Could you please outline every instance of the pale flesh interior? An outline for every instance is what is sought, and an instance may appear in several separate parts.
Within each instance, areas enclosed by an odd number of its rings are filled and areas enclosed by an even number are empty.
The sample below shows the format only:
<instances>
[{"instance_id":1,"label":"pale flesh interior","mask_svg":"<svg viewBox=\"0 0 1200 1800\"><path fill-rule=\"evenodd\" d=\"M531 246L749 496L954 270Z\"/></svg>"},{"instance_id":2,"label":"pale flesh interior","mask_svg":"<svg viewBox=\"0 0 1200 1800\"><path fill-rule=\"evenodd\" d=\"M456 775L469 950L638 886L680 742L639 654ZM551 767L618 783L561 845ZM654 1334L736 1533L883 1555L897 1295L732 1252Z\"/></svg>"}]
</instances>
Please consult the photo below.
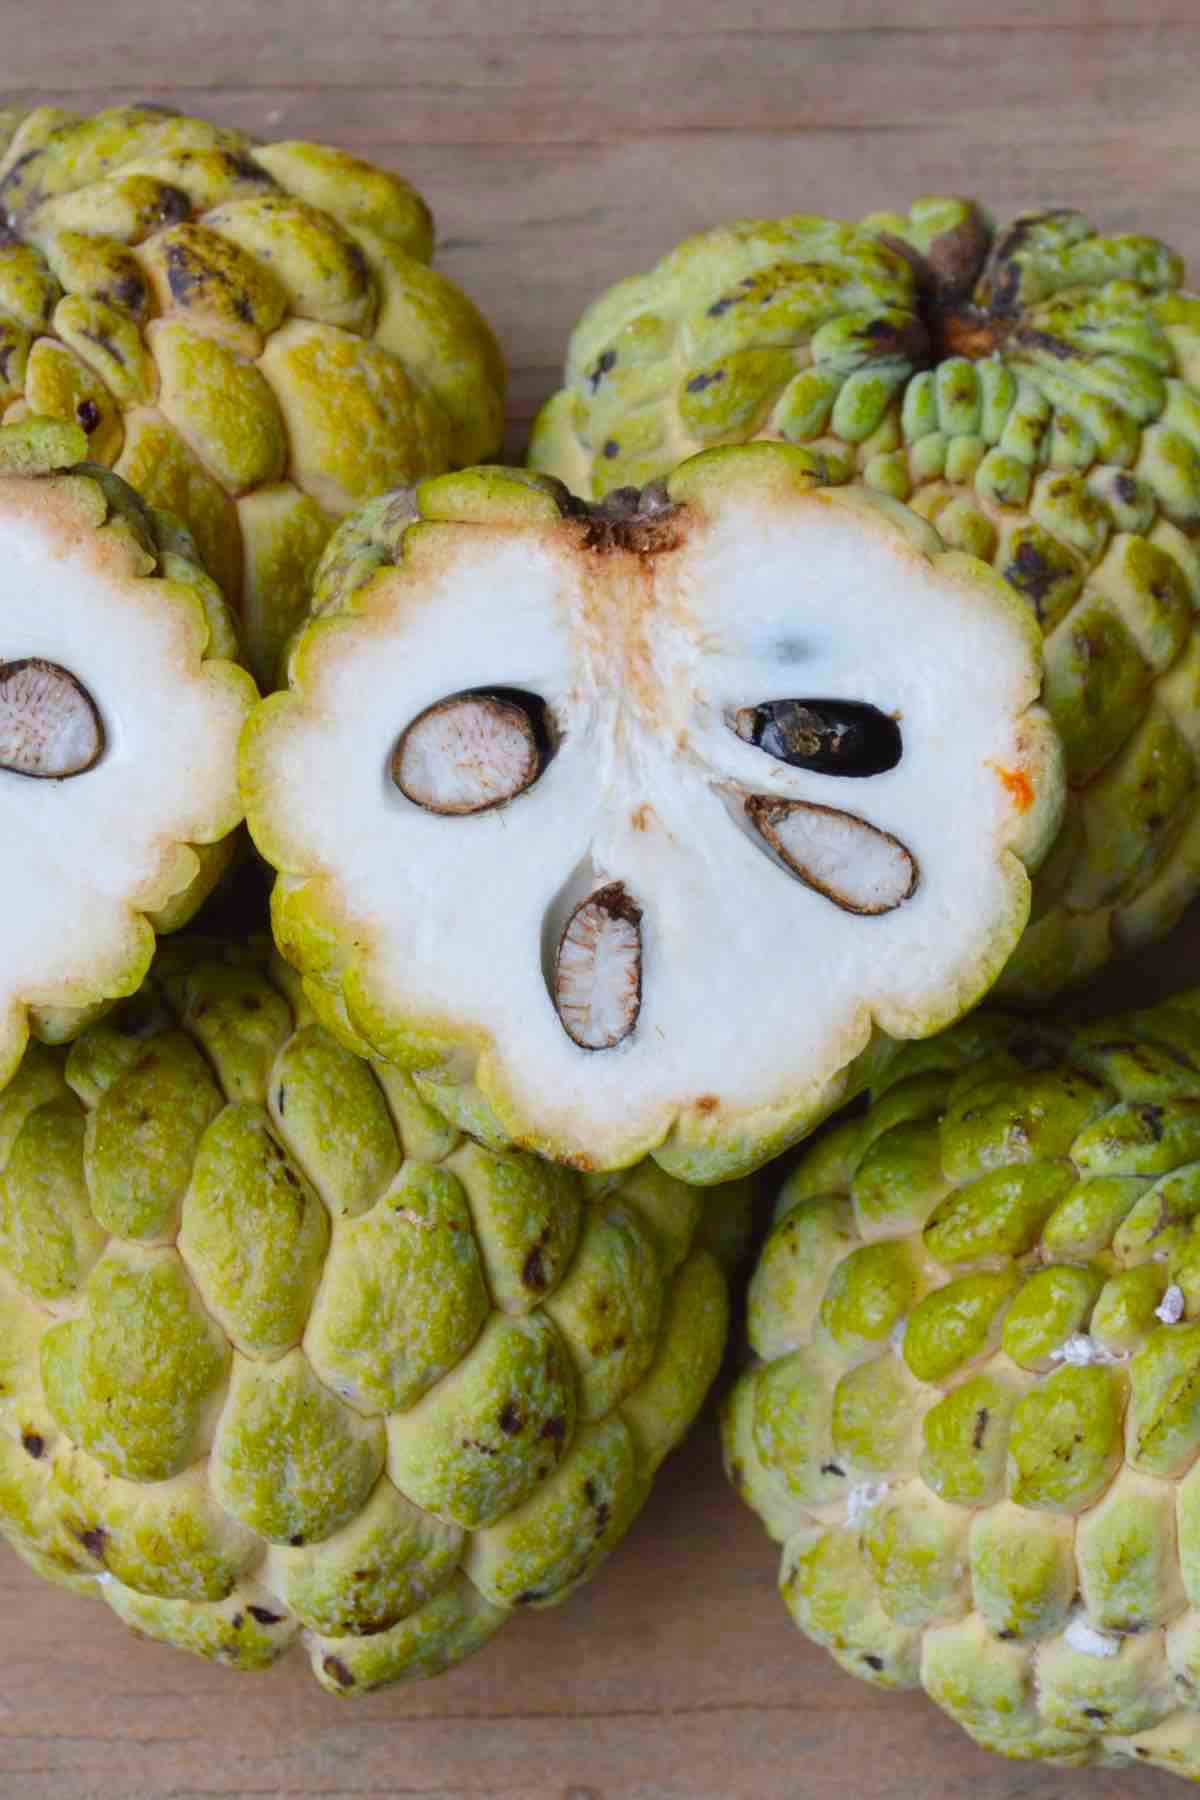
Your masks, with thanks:
<instances>
[{"instance_id":1,"label":"pale flesh interior","mask_svg":"<svg viewBox=\"0 0 1200 1800\"><path fill-rule=\"evenodd\" d=\"M92 765L63 779L39 778L0 767L0 830L6 878L0 891L0 1015L12 1030L28 1005L88 1005L137 979L129 966L144 956L145 929L138 912L165 904L193 862L179 847L221 837L237 819L236 744L248 696L201 661L207 634L196 601L167 582L131 573L128 548L85 526L50 482L0 482L0 665L33 659L66 671L87 694L103 729L98 755Z\"/></svg>"},{"instance_id":2,"label":"pale flesh interior","mask_svg":"<svg viewBox=\"0 0 1200 1800\"><path fill-rule=\"evenodd\" d=\"M650 557L582 551L573 532L425 526L420 547L374 585L370 605L306 664L303 697L265 747L259 801L291 873L322 873L342 930L362 947L358 980L377 1010L485 1043L475 1076L502 1114L564 1151L605 1162L661 1139L685 1110L733 1118L829 1081L867 1041L873 1021L899 1035L923 1035L978 992L979 969L1014 940L1025 902L1025 876L1011 851L1027 744L1021 716L1036 695L1037 673L1028 642L992 593L913 552L890 527L865 525L830 506L762 497L689 518L679 549ZM488 686L525 690L543 697L560 739L540 778L508 804L466 817L440 817L409 802L388 776L396 733L442 697ZM573 906L607 883L621 883L641 911L641 1001L635 1028L610 1050L583 1049L565 1031L547 983L547 950ZM750 794L846 810L902 845L917 874L911 894L876 917L848 912L791 874L744 817ZM738 736L739 708L793 694L855 698L897 716L904 755L886 774L854 781L789 767ZM897 886L890 850L854 876L870 894Z\"/></svg>"}]
</instances>

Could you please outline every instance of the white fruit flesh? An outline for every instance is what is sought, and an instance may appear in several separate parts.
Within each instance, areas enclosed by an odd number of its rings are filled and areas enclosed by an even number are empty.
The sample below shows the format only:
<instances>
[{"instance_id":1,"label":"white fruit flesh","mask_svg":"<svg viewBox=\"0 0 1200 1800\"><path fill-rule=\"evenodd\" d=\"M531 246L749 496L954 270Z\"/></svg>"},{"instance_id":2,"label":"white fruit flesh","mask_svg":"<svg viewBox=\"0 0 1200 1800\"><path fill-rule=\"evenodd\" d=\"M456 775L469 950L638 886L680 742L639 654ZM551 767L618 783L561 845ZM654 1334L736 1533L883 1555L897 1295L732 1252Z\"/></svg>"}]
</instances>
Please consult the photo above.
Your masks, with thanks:
<instances>
[{"instance_id":1,"label":"white fruit flesh","mask_svg":"<svg viewBox=\"0 0 1200 1800\"><path fill-rule=\"evenodd\" d=\"M6 877L0 894L0 1082L7 1078L25 1040L28 1008L87 1006L137 986L154 943L143 913L161 909L192 880L197 864L189 845L213 842L230 832L241 813L236 790L236 741L252 692L248 678L223 661L202 662L209 635L202 607L190 589L147 575L150 560L125 537L94 529L67 479L0 480L0 827ZM21 678L22 663L42 678Z\"/></svg>"},{"instance_id":2,"label":"white fruit flesh","mask_svg":"<svg viewBox=\"0 0 1200 1800\"><path fill-rule=\"evenodd\" d=\"M264 854L289 878L314 878L323 924L340 939L345 990L355 1028L385 1047L393 1025L458 1048L439 1073L475 1083L514 1138L593 1166L620 1166L656 1147L689 1116L734 1133L827 1093L874 1030L920 1037L952 1020L993 980L1025 922L1029 882L1018 855L1032 809L1045 822L1061 788L1056 747L1036 700L1041 678L1035 641L997 581L960 557L924 554L860 500L746 487L680 509L677 545L648 555L614 541L588 545L577 520L554 526L423 524L347 616L320 625L292 668L296 687L258 731L247 765L250 822ZM554 727L555 747L535 781L509 803L456 819L413 805L386 775L398 734L445 697L502 690L537 695ZM846 696L898 720L904 748L896 767L858 781L787 765L739 735L743 709L791 696ZM557 984L564 927L589 896L618 883L638 915L639 1011L627 1030L634 938L611 927L576 948L596 1009L578 1036ZM833 809L795 851L844 902L838 904L790 871L747 813L747 800ZM603 964L607 999L594 989Z\"/></svg>"}]
</instances>

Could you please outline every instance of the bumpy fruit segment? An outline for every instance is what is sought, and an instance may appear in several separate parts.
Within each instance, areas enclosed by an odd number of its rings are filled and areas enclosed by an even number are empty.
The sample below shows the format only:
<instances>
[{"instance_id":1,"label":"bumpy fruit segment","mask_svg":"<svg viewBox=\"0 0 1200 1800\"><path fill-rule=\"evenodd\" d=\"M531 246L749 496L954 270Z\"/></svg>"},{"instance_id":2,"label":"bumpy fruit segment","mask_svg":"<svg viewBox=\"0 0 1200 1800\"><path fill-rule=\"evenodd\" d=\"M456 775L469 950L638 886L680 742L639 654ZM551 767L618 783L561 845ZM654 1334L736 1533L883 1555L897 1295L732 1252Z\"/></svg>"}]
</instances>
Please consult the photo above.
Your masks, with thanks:
<instances>
[{"instance_id":1,"label":"bumpy fruit segment","mask_svg":"<svg viewBox=\"0 0 1200 1800\"><path fill-rule=\"evenodd\" d=\"M329 1037L266 950L181 938L162 950L140 994L88 1028L69 1051L33 1044L0 1099L0 1531L40 1574L101 1597L137 1631L243 1669L263 1668L299 1640L321 1684L337 1695L439 1672L484 1643L520 1608L556 1604L594 1573L641 1509L659 1463L689 1427L721 1362L728 1317L725 1272L704 1241L701 1198L651 1167L591 1183L529 1155L493 1152L464 1138L423 1102L408 1076L370 1065ZM713 1200L733 1221L745 1217L750 1196L742 1183Z\"/></svg>"},{"instance_id":2,"label":"bumpy fruit segment","mask_svg":"<svg viewBox=\"0 0 1200 1800\"><path fill-rule=\"evenodd\" d=\"M1031 1027L987 1013L896 1060L863 1116L832 1128L789 1177L750 1287L747 1327L757 1360L733 1389L723 1418L728 1474L783 1549L780 1590L798 1626L854 1674L885 1686L922 1687L984 1746L1010 1756L1083 1764L1145 1763L1200 1777L1196 1647L1200 1637L1200 1280L1200 992L1157 1008L1082 1027Z\"/></svg>"},{"instance_id":3,"label":"bumpy fruit segment","mask_svg":"<svg viewBox=\"0 0 1200 1800\"><path fill-rule=\"evenodd\" d=\"M305 614L315 564L338 517L381 489L493 455L502 434L504 371L496 341L475 307L444 277L429 268L433 225L423 199L403 180L333 148L296 141L262 145L235 131L152 106L126 106L87 117L43 106L19 119L0 158L0 414L8 420L43 414L78 425L87 435L87 458L126 477L148 502L180 516L192 532L206 566L241 614L251 667L262 681L273 677L283 642Z\"/></svg>"},{"instance_id":4,"label":"bumpy fruit segment","mask_svg":"<svg viewBox=\"0 0 1200 1800\"><path fill-rule=\"evenodd\" d=\"M408 1070L430 1103L492 1147L530 1148L586 1171L626 1168L647 1155L682 1180L711 1184L751 1169L794 1142L853 1090L892 1040L925 1036L959 1016L994 980L1028 920L1028 873L1056 834L1063 792L1059 745L1039 705L1039 639L1021 604L985 565L951 551L914 514L875 494L827 489L814 458L784 445L754 445L697 456L661 485L587 506L547 478L483 467L376 500L337 532L316 580L316 616L289 657L289 688L263 705L244 740L243 777L252 834L277 872L273 928L319 1016L349 1045Z\"/></svg>"}]
</instances>

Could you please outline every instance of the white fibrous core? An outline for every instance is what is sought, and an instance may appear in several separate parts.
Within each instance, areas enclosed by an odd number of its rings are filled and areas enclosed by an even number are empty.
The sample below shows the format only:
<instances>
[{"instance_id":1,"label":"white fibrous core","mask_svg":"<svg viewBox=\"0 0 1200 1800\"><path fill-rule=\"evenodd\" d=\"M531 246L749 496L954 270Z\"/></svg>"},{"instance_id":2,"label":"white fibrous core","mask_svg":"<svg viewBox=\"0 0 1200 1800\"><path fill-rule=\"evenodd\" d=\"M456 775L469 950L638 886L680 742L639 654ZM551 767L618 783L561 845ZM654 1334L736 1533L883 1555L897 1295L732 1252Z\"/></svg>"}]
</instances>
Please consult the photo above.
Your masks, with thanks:
<instances>
[{"instance_id":1,"label":"white fibrous core","mask_svg":"<svg viewBox=\"0 0 1200 1800\"><path fill-rule=\"evenodd\" d=\"M145 560L123 540L95 529L68 482L0 480L0 831L6 874L0 909L0 1069L21 1051L28 1007L84 1007L136 986L153 943L141 914L167 906L195 875L196 861L188 846L225 837L240 817L236 779L237 742L252 692L227 665L202 661L208 633L200 604L187 590L141 572Z\"/></svg>"},{"instance_id":2,"label":"white fibrous core","mask_svg":"<svg viewBox=\"0 0 1200 1800\"><path fill-rule=\"evenodd\" d=\"M899 1037L923 1036L955 1018L997 972L1023 926L1029 883L1013 848L1056 771L1037 697L1041 672L1025 626L996 583L924 554L862 504L837 504L830 494L742 487L646 518L644 536L567 517L557 526L424 523L370 588L370 600L296 663L299 685L253 744L250 816L261 845L293 886L313 877L326 924L353 969L351 1012L363 1032L413 1029L445 1044L453 1079L472 1079L515 1140L598 1169L619 1166L655 1148L676 1129L736 1138L744 1119L816 1105L878 1028Z\"/></svg>"}]
</instances>

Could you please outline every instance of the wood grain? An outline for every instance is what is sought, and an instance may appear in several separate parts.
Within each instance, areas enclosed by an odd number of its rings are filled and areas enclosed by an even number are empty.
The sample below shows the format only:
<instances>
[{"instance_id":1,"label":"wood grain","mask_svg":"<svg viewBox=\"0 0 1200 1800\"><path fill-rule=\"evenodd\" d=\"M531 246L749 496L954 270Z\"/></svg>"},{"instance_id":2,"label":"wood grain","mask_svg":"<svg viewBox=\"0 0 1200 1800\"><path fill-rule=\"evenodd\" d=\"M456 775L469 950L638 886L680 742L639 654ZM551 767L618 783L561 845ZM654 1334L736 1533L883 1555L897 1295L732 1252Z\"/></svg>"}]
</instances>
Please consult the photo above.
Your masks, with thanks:
<instances>
[{"instance_id":1,"label":"wood grain","mask_svg":"<svg viewBox=\"0 0 1200 1800\"><path fill-rule=\"evenodd\" d=\"M978 0L816 0L811 6L764 0L737 10L708 0L563 1L444 0L438 8L379 0L333 9L326 0L283 0L248 19L242 0L190 0L162 12L142 0L53 0L6 37L0 87L6 103L46 99L83 108L132 97L167 99L264 136L328 137L392 165L423 187L439 218L441 266L479 301L496 324L512 362L513 452L533 411L553 385L570 325L599 288L658 259L682 236L720 218L812 210L850 217L930 191L971 191L1000 215L1039 202L1069 200L1112 230L1136 228L1170 238L1200 266L1195 95L1200 68L1200 34L1194 0L1015 0L994 7Z\"/></svg>"},{"instance_id":2,"label":"wood grain","mask_svg":"<svg viewBox=\"0 0 1200 1800\"><path fill-rule=\"evenodd\" d=\"M133 97L160 98L266 136L324 136L394 165L424 189L439 216L441 262L496 322L512 364L513 450L554 379L571 322L599 287L655 260L683 235L720 218L812 209L850 217L930 191L972 191L999 214L1051 198L1078 205L1109 230L1139 228L1172 239L1200 273L1197 96L1200 50L1195 0L747 0L737 9L708 0L442 0L442 5L284 0L251 10L240 0L183 0L169 9L141 0L0 0L5 104L52 100L82 108ZM593 1586L558 1611L519 1619L467 1666L431 1684L351 1702L323 1697L299 1660L259 1677L239 1677L132 1638L106 1610L37 1583L9 1553L0 1553L0 1795L5 1800L242 1800L264 1796L321 1796L323 1800L835 1800L1161 1800L1183 1790L1167 1776L1058 1771L986 1758L919 1696L884 1696L846 1678L792 1629L774 1593L774 1552L721 1480L711 1417L670 1465L636 1530ZM1107 999L1138 1002L1188 981L1200 967L1200 917L1105 986Z\"/></svg>"}]
</instances>

